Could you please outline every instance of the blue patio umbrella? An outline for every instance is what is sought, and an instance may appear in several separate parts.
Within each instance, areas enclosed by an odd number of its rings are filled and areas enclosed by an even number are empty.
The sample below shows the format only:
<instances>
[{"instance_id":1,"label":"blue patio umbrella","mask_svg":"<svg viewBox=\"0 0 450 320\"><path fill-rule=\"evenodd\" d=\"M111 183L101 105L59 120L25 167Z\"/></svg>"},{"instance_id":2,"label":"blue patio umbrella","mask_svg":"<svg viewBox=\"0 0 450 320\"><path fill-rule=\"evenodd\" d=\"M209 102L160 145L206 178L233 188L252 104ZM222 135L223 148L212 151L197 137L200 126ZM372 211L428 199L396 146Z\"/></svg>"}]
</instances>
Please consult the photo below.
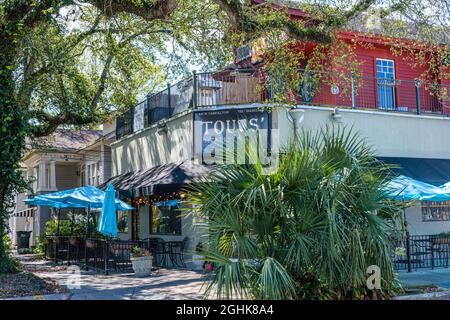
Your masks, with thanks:
<instances>
[{"instance_id":1,"label":"blue patio umbrella","mask_svg":"<svg viewBox=\"0 0 450 320\"><path fill-rule=\"evenodd\" d=\"M28 205L44 206L53 208L57 209L57 233L59 236L60 232L60 219L61 209L64 208L83 208L83 206L74 204L69 204L61 202L57 202L46 199L39 196L35 196L35 197L30 199L26 199L24 202Z\"/></svg>"},{"instance_id":2,"label":"blue patio umbrella","mask_svg":"<svg viewBox=\"0 0 450 320\"><path fill-rule=\"evenodd\" d=\"M42 206L43 206L60 209L63 208L84 208L84 206L80 205L66 203L62 202L58 202L46 199L39 196L35 196L35 197L28 199L24 200L24 201L27 205Z\"/></svg>"},{"instance_id":3,"label":"blue patio umbrella","mask_svg":"<svg viewBox=\"0 0 450 320\"><path fill-rule=\"evenodd\" d=\"M117 231L118 233L117 226L116 210L115 199L115 191L112 185L108 183L106 190L103 203L100 219L99 220L98 231L102 233L103 235L108 236L117 237Z\"/></svg>"},{"instance_id":4,"label":"blue patio umbrella","mask_svg":"<svg viewBox=\"0 0 450 320\"><path fill-rule=\"evenodd\" d=\"M447 192L449 192L450 194L450 182L448 182L444 184L439 187L441 188Z\"/></svg>"},{"instance_id":5,"label":"blue patio umbrella","mask_svg":"<svg viewBox=\"0 0 450 320\"><path fill-rule=\"evenodd\" d=\"M86 186L77 188L40 195L36 196L32 199L25 200L25 203L29 205L48 206L58 208L58 222L61 208L87 208L87 221L86 230L89 235L89 223L90 209L95 208L102 208L105 197L105 192L93 186ZM113 197L114 204L117 210L126 211L133 210L134 208L121 200ZM58 224L58 230L59 228L59 222Z\"/></svg>"},{"instance_id":6,"label":"blue patio umbrella","mask_svg":"<svg viewBox=\"0 0 450 320\"><path fill-rule=\"evenodd\" d=\"M409 201L413 200L422 201L450 201L450 190L445 188L439 187L408 177L400 175L388 183L385 189L391 199L402 201Z\"/></svg>"},{"instance_id":7,"label":"blue patio umbrella","mask_svg":"<svg viewBox=\"0 0 450 320\"><path fill-rule=\"evenodd\" d=\"M105 196L105 192L93 186L85 186L77 188L61 191L51 193L37 196L30 200L26 200L25 202L30 205L45 205L45 203L62 203L62 207L66 208L71 207L98 208L102 208ZM114 200L117 210L126 211L133 210L134 208L121 200L116 198Z\"/></svg>"}]
</instances>

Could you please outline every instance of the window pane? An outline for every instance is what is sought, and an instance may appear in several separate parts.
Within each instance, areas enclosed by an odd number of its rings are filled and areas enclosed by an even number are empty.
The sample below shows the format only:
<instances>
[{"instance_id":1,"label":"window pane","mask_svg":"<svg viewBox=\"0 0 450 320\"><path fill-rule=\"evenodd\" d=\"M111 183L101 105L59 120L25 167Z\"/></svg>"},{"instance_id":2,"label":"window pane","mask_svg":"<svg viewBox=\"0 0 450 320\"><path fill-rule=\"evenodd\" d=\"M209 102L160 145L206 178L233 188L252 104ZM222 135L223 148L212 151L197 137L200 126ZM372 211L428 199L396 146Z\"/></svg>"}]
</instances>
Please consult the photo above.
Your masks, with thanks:
<instances>
[{"instance_id":1,"label":"window pane","mask_svg":"<svg viewBox=\"0 0 450 320\"><path fill-rule=\"evenodd\" d=\"M439 202L425 201L423 202L422 203L422 220L425 221L450 221L450 202Z\"/></svg>"},{"instance_id":2,"label":"window pane","mask_svg":"<svg viewBox=\"0 0 450 320\"><path fill-rule=\"evenodd\" d=\"M153 205L151 208L151 234L181 234L181 213L176 206L159 206Z\"/></svg>"},{"instance_id":3,"label":"window pane","mask_svg":"<svg viewBox=\"0 0 450 320\"><path fill-rule=\"evenodd\" d=\"M128 213L126 212L117 211L117 222L118 232L124 233L128 233Z\"/></svg>"}]
</instances>

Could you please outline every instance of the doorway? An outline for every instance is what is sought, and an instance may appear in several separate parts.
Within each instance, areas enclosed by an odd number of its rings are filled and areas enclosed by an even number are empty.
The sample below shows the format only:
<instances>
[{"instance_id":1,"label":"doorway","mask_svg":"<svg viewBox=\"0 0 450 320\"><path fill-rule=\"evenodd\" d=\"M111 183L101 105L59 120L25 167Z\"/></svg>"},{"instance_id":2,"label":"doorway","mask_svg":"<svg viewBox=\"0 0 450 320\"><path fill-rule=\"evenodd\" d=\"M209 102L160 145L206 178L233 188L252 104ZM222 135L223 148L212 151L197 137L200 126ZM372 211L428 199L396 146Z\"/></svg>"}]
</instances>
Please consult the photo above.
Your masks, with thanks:
<instances>
[{"instance_id":1,"label":"doorway","mask_svg":"<svg viewBox=\"0 0 450 320\"><path fill-rule=\"evenodd\" d=\"M393 60L383 59L376 59L376 67L377 71L376 75L377 79L377 83L378 105L379 109L389 110L393 110L396 108L395 103L395 66Z\"/></svg>"}]
</instances>

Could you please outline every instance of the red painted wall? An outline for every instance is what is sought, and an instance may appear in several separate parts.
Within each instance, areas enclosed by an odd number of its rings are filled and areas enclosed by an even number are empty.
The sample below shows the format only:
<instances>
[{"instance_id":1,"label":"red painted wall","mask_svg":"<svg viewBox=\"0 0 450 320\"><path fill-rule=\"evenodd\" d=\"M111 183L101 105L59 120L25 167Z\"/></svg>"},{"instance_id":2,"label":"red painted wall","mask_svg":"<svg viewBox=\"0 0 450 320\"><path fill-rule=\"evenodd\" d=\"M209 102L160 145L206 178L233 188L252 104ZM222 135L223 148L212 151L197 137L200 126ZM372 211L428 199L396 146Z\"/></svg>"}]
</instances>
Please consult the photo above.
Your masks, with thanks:
<instances>
[{"instance_id":1,"label":"red painted wall","mask_svg":"<svg viewBox=\"0 0 450 320\"><path fill-rule=\"evenodd\" d=\"M356 99L356 104L357 108L367 108L374 109L378 108L378 85L376 67L376 58L394 60L394 70L396 82L395 89L395 104L398 110L412 112L416 112L416 92L415 79L419 78L422 73L426 72L426 66L418 66L412 67L410 62L406 60L406 55L400 56L394 56L386 44L386 39L381 36L370 36L363 34L343 31L338 34L340 38L350 43L352 39L357 38L361 41L365 41L373 46L369 49L364 46L360 46L356 48L356 56L361 65L363 81L358 83L358 93ZM312 103L324 105L351 106L352 102L351 91L351 83L340 88L338 95L332 95L330 86L323 84L320 90L314 96ZM422 112L442 112L445 114L450 114L450 99L448 94L444 100L440 101L432 91L429 85L423 84L419 87L420 105ZM302 19L305 15L301 10L295 9L290 9L289 14L295 19ZM251 67L251 58L237 64L241 67ZM440 83L449 86L447 91L450 91L450 79L440 79ZM262 4L265 0L252 0L254 4ZM415 42L409 41L413 46Z\"/></svg>"},{"instance_id":2,"label":"red painted wall","mask_svg":"<svg viewBox=\"0 0 450 320\"><path fill-rule=\"evenodd\" d=\"M376 59L386 59L394 61L394 70L396 82L395 87L395 103L397 110L401 111L416 112L416 91L415 80L419 78L426 70L426 66L412 66L406 55L401 56L393 55L388 47L381 45L377 45L372 48L368 48L361 46L355 49L356 56L361 65L362 79L358 83L358 93L356 97L356 104L357 108L378 109L378 86L376 64ZM351 87L350 81L347 85L340 84L339 94L335 95L331 93L331 88L328 84L323 84L319 92L317 92L312 101L313 104L323 105L352 106ZM444 101L440 101L427 84L422 84L419 89L420 103L421 112L442 112L446 114L450 114L450 110L449 99ZM439 81L443 84L450 84L450 79Z\"/></svg>"},{"instance_id":3,"label":"red painted wall","mask_svg":"<svg viewBox=\"0 0 450 320\"><path fill-rule=\"evenodd\" d=\"M356 104L358 108L368 108L373 109L378 107L377 86L376 58L394 60L394 70L396 82L395 89L395 93L396 105L399 110L412 112L416 111L416 89L414 80L418 78L426 70L426 66L413 68L404 56L393 56L388 48L378 47L370 49L362 47L358 47L355 52L358 60L361 64L362 77L362 81L358 83L358 93L356 99ZM347 85L341 86L338 95L332 95L330 85L324 85L314 98L313 103L319 104L345 106L351 106L351 83ZM432 111L436 112L439 108L439 103L436 98L430 93L429 86L424 85L419 89L420 99L421 111Z\"/></svg>"}]
</instances>

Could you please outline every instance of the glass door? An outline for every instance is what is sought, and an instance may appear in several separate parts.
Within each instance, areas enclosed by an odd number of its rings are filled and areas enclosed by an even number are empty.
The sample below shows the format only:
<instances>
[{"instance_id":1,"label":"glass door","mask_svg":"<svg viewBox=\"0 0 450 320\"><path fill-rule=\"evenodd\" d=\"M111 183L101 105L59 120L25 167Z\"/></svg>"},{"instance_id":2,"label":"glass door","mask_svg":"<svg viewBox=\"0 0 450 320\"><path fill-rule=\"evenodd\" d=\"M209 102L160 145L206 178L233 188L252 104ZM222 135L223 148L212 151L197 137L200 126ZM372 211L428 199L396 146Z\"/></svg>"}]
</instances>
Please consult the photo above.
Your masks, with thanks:
<instances>
[{"instance_id":1,"label":"glass door","mask_svg":"<svg viewBox=\"0 0 450 320\"><path fill-rule=\"evenodd\" d=\"M377 84L378 102L378 106L380 109L391 110L395 109L395 82L394 61L385 59L376 59L377 75Z\"/></svg>"}]
</instances>

